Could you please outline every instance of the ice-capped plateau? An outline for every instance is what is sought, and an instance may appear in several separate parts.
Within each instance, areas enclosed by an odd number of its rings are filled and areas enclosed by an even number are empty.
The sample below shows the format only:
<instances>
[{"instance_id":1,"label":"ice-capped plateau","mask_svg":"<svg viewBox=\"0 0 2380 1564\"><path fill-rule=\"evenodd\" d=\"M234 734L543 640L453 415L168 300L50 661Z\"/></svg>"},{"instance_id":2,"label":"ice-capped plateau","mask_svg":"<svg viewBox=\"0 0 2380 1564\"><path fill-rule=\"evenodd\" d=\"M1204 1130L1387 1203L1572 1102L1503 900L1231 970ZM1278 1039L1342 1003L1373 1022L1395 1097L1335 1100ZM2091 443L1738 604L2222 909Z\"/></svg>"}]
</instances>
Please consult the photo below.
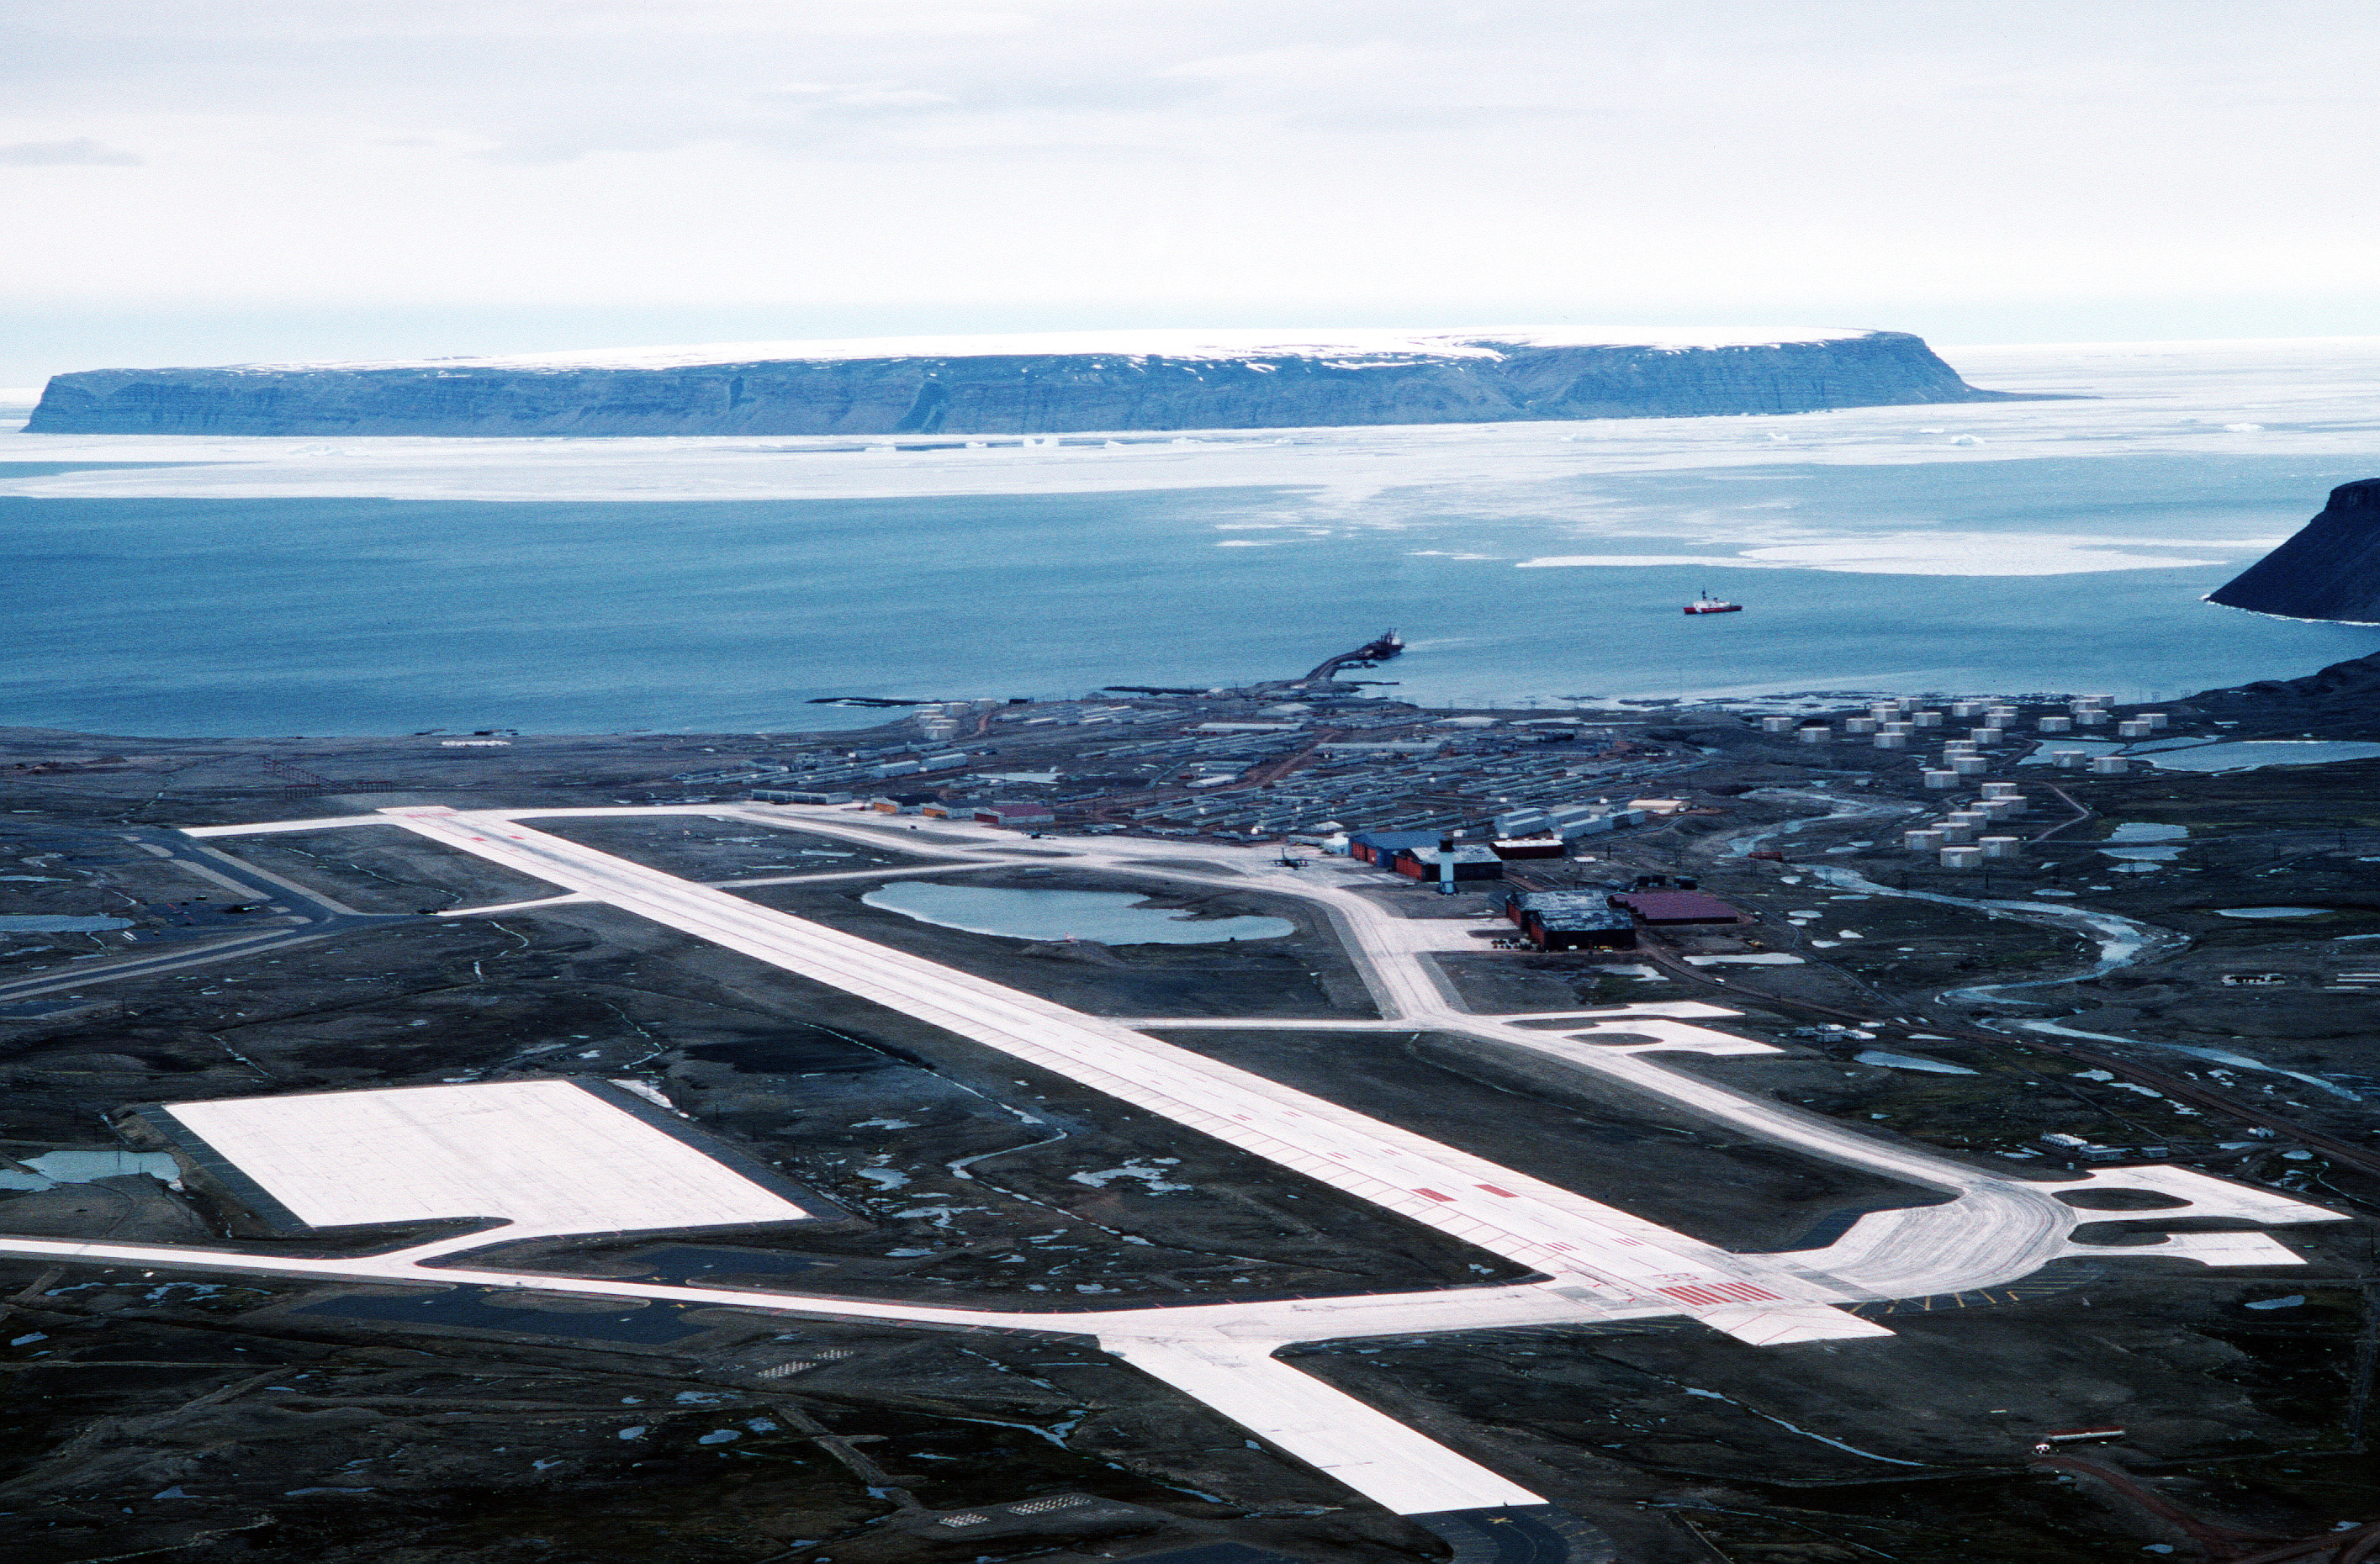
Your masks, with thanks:
<instances>
[{"instance_id":1,"label":"ice-capped plateau","mask_svg":"<svg viewBox=\"0 0 2380 1564\"><path fill-rule=\"evenodd\" d=\"M2003 394L1973 389L1913 334L1866 329L1797 329L1512 327L1453 331L1166 330L754 343L452 358L81 371L52 379L28 432L501 436L993 434L1448 423L1801 412L1850 406L1999 400Z\"/></svg>"}]
</instances>

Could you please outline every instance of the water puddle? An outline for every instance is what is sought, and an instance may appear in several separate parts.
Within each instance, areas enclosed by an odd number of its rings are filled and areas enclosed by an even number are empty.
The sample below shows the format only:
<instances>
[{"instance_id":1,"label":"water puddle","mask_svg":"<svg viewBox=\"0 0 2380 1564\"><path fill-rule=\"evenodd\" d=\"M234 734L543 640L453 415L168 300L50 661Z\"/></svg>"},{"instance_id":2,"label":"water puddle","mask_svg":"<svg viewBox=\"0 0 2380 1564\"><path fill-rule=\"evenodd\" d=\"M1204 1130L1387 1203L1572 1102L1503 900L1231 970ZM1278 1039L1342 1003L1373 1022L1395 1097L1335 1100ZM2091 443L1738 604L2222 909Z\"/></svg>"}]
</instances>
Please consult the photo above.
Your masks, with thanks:
<instances>
[{"instance_id":1,"label":"water puddle","mask_svg":"<svg viewBox=\"0 0 2380 1564\"><path fill-rule=\"evenodd\" d=\"M2181 933L2095 908L2058 906L2038 902L1980 901L1931 892L1894 890L1844 868L1813 865L1809 872L1822 883L1837 888L1943 904L2083 934L2098 944L2099 960L2085 969L2036 979L1970 987L1943 993L1944 1001L1973 1004L2039 1002L2015 997L2022 990L2098 977L2149 957L2178 951L2191 942ZM2234 1051L2084 1031L2044 1019L2013 1022L2024 1029L2072 1037L2130 1044L2233 1067L2283 1075L2350 1100L2362 1100L2355 1091L2334 1081L2293 1071ZM1727 840L1737 853L1748 852L1760 840L1789 832L1816 819L1888 813L1889 806L1819 797L1780 790L1762 790L1758 796L1826 804L1830 813ZM2319 915L2333 909L2304 907L2218 909L2222 916L2297 917ZM2131 841L2156 840L2141 830L2158 831L2158 827L2143 821L2131 827Z\"/></svg>"},{"instance_id":2,"label":"water puddle","mask_svg":"<svg viewBox=\"0 0 2380 1564\"><path fill-rule=\"evenodd\" d=\"M2356 1092L2334 1081L2275 1065L2231 1050L2086 1031L2043 1020L2026 1020L2014 1023L2022 1028L2058 1036L2123 1044L2182 1055L2230 1067L2282 1075L2350 1100L2362 1100Z\"/></svg>"},{"instance_id":3,"label":"water puddle","mask_svg":"<svg viewBox=\"0 0 2380 1564\"><path fill-rule=\"evenodd\" d=\"M1973 1004L2040 1002L2013 998L2019 991L2088 980L2131 964L2148 955L2165 953L2188 944L2187 936L2095 908L2060 906L2038 902L1974 900L1930 892L1893 890L1844 868L1815 867L1812 871L1828 884L1856 888L1873 893L1938 903L2065 930L2089 938L2098 946L2099 960L2083 969L2040 978L1975 986L1946 991L1941 997L1949 1002Z\"/></svg>"},{"instance_id":4,"label":"water puddle","mask_svg":"<svg viewBox=\"0 0 2380 1564\"><path fill-rule=\"evenodd\" d=\"M2119 753L2127 746L2114 741L2059 738L2041 742L2027 755L2016 763L2020 766L2053 766L2056 753L2061 750L2078 751L2088 757Z\"/></svg>"},{"instance_id":5,"label":"water puddle","mask_svg":"<svg viewBox=\"0 0 2380 1564\"><path fill-rule=\"evenodd\" d=\"M1865 1049L1854 1055L1855 1061L1883 1067L1947 1074L1975 1075L1979 1072L1941 1061L1876 1049Z\"/></svg>"},{"instance_id":6,"label":"water puddle","mask_svg":"<svg viewBox=\"0 0 2380 1564\"><path fill-rule=\"evenodd\" d=\"M905 880L871 891L860 899L865 903L937 926L986 934L1037 940L1086 940L1113 945L1151 943L1191 944L1281 938L1296 932L1295 924L1269 916L1196 917L1187 910L1146 907L1146 897L1136 892L1021 890Z\"/></svg>"},{"instance_id":7,"label":"water puddle","mask_svg":"<svg viewBox=\"0 0 2380 1564\"><path fill-rule=\"evenodd\" d=\"M141 1153L112 1149L57 1150L20 1160L31 1172L0 1168L0 1189L36 1191L127 1174L145 1174L168 1182L179 1178L179 1169L173 1156L161 1153Z\"/></svg>"},{"instance_id":8,"label":"water puddle","mask_svg":"<svg viewBox=\"0 0 2380 1564\"><path fill-rule=\"evenodd\" d=\"M2136 874L2155 872L2158 867L2177 860L2183 849L2180 843L2187 840L2190 831L2186 826L2149 822L2125 822L2117 825L2106 840L2115 843L2158 843L2162 845L2103 846L2098 850L2103 856L2118 860L2113 872Z\"/></svg>"},{"instance_id":9,"label":"water puddle","mask_svg":"<svg viewBox=\"0 0 2380 1564\"><path fill-rule=\"evenodd\" d=\"M0 915L0 932L95 932L132 927L129 920L102 915L83 916L54 915Z\"/></svg>"},{"instance_id":10,"label":"water puddle","mask_svg":"<svg viewBox=\"0 0 2380 1564\"><path fill-rule=\"evenodd\" d=\"M2018 991L2098 977L2151 955L2180 949L2189 942L2184 935L2111 913L2086 907L2065 907L2036 901L1983 901L1933 892L1893 889L1847 868L1813 865L1805 871L1820 883L1837 891L1937 903L2074 932L2095 940L2100 959L2083 970L2034 979L1977 986L1948 991L1941 997L1948 1002L1969 1004L2035 1002L2011 997ZM1905 806L1872 801L1855 801L1781 789L1763 790L1752 796L1823 805L1829 812L1714 841L1714 844L1741 855L1765 842L1822 820L1850 817L1878 818L1920 812Z\"/></svg>"}]
</instances>

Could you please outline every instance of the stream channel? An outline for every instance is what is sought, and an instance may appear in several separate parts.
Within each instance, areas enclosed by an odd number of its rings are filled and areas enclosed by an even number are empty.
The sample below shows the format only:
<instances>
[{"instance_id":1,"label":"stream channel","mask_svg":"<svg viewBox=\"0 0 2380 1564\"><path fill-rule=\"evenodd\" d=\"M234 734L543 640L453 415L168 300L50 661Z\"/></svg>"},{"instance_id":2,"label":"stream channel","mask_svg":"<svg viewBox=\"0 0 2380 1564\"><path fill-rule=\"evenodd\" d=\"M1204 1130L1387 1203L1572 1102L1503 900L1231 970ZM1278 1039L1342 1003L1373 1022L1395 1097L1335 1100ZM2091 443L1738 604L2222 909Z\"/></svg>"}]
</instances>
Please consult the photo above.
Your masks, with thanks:
<instances>
[{"instance_id":1,"label":"stream channel","mask_svg":"<svg viewBox=\"0 0 2380 1564\"><path fill-rule=\"evenodd\" d=\"M1886 886L1847 867L1804 863L1794 867L1824 885L1872 896L1922 901L2083 935L2097 946L2098 959L2086 968L2035 978L1953 988L1938 995L1939 1002L1964 1007L1996 1004L2039 1006L2048 1001L2017 997L2021 991L2090 980L2143 961L2178 953L2192 942L2185 934L2104 910L2026 901L1973 899ZM1823 793L1762 789L1747 796L1782 802L1823 805L1828 813L1712 838L1708 850L1742 857L1767 842L1834 818L1882 819L1926 813L1922 806L1851 799ZM2005 1018L2018 1028L2057 1036L2123 1044L2293 1079L2350 1100L2360 1100L2358 1094L2334 1081L2278 1066L2232 1050L2072 1029L2053 1020ZM1991 1017L1978 1017L1975 1024L1988 1030L2006 1030Z\"/></svg>"}]
</instances>

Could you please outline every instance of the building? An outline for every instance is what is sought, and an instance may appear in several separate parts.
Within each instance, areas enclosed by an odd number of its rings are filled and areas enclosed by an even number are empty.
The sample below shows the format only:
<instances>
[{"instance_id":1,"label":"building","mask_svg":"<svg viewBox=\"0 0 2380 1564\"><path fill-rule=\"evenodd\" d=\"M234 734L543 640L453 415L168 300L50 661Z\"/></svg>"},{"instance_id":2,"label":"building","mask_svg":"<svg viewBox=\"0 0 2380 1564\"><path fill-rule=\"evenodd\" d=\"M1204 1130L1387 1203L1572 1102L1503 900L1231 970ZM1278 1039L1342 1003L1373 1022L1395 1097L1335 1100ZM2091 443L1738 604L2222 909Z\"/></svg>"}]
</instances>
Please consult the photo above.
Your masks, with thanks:
<instances>
[{"instance_id":1,"label":"building","mask_svg":"<svg viewBox=\"0 0 2380 1564\"><path fill-rule=\"evenodd\" d=\"M977 806L973 816L977 822L1003 828L1033 830L1054 826L1056 819L1054 810L1046 803L1027 802L997 802Z\"/></svg>"},{"instance_id":2,"label":"building","mask_svg":"<svg viewBox=\"0 0 2380 1564\"><path fill-rule=\"evenodd\" d=\"M1749 920L1738 909L1696 890L1645 890L1609 894L1609 903L1632 913L1648 927L1742 923Z\"/></svg>"},{"instance_id":3,"label":"building","mask_svg":"<svg viewBox=\"0 0 2380 1564\"><path fill-rule=\"evenodd\" d=\"M754 801L785 804L834 805L851 803L855 797L850 792L831 790L753 789L748 795Z\"/></svg>"},{"instance_id":4,"label":"building","mask_svg":"<svg viewBox=\"0 0 2380 1564\"><path fill-rule=\"evenodd\" d=\"M868 807L876 812L895 815L917 814L925 806L938 802L938 794L928 792L879 794L869 799Z\"/></svg>"},{"instance_id":5,"label":"building","mask_svg":"<svg viewBox=\"0 0 2380 1564\"><path fill-rule=\"evenodd\" d=\"M1491 848L1501 860L1560 858L1568 856L1568 846L1560 836L1549 834L1538 834L1523 837L1500 837L1492 841Z\"/></svg>"},{"instance_id":6,"label":"building","mask_svg":"<svg viewBox=\"0 0 2380 1564\"><path fill-rule=\"evenodd\" d=\"M1637 942L1634 922L1630 914L1613 906L1608 891L1527 891L1515 890L1505 893L1505 915L1538 950L1634 949Z\"/></svg>"},{"instance_id":7,"label":"building","mask_svg":"<svg viewBox=\"0 0 2380 1564\"><path fill-rule=\"evenodd\" d=\"M1502 879L1504 862L1490 846L1474 843L1451 846L1407 847L1398 850L1387 867L1416 879L1438 881L1442 878L1441 864L1451 864L1451 878L1458 882Z\"/></svg>"},{"instance_id":8,"label":"building","mask_svg":"<svg viewBox=\"0 0 2380 1564\"><path fill-rule=\"evenodd\" d=\"M1356 860L1386 868L1390 867L1396 855L1407 849L1423 848L1435 849L1445 837L1441 830L1412 830L1395 831L1367 830L1349 834L1348 852Z\"/></svg>"}]
</instances>

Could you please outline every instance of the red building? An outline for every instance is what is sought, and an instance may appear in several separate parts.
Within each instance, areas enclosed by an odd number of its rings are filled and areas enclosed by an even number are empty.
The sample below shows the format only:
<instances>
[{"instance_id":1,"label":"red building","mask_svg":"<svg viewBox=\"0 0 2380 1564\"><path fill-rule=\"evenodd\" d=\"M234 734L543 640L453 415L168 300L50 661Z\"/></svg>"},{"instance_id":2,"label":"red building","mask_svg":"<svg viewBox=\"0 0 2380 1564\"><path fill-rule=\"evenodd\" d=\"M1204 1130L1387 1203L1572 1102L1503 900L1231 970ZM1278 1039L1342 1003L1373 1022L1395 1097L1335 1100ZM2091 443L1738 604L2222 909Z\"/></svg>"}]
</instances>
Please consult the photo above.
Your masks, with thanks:
<instances>
[{"instance_id":1,"label":"red building","mask_svg":"<svg viewBox=\"0 0 2380 1564\"><path fill-rule=\"evenodd\" d=\"M1512 891L1505 896L1505 914L1537 950L1634 949L1638 940L1631 915L1611 905L1609 894L1603 891Z\"/></svg>"},{"instance_id":2,"label":"red building","mask_svg":"<svg viewBox=\"0 0 2380 1564\"><path fill-rule=\"evenodd\" d=\"M1502 879L1502 859L1488 846L1474 844L1451 846L1407 847L1396 852L1390 865L1396 872L1415 879L1434 881L1441 878L1441 861L1451 862L1451 879L1458 881Z\"/></svg>"}]
</instances>

